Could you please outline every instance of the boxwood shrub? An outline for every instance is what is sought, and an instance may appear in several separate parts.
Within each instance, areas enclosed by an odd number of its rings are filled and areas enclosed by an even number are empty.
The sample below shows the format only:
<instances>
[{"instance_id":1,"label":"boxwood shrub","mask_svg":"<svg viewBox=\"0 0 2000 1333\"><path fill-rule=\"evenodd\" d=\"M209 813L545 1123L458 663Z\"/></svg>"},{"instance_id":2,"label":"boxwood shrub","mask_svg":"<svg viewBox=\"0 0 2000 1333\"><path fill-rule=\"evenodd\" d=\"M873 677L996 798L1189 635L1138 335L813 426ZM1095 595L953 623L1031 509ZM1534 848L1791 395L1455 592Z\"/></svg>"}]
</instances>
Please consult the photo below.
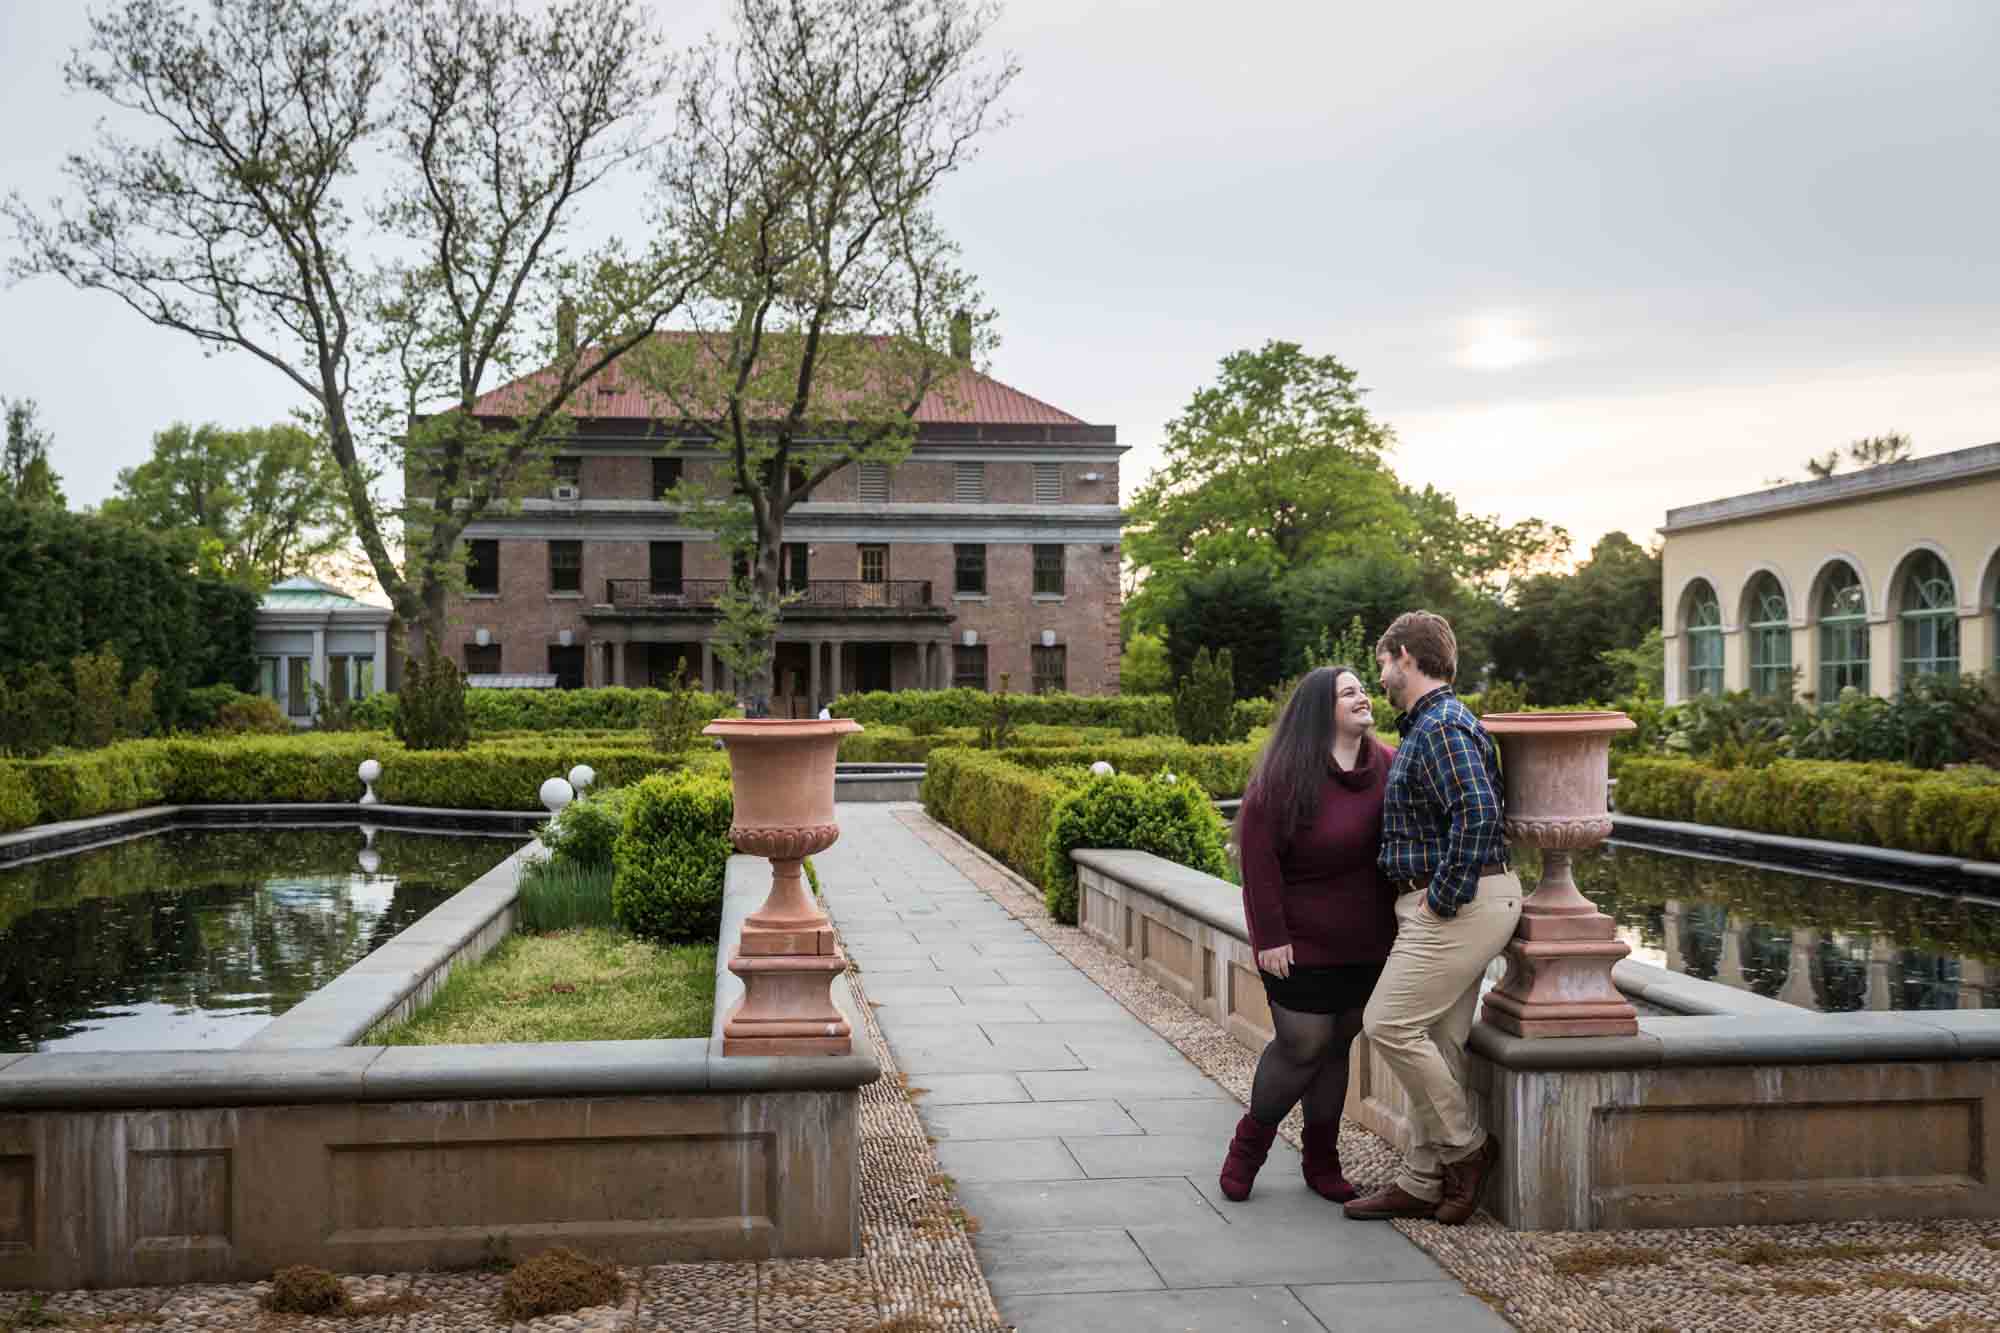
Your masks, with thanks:
<instances>
[{"instance_id":1,"label":"boxwood shrub","mask_svg":"<svg viewBox=\"0 0 2000 1333\"><path fill-rule=\"evenodd\" d=\"M537 839L549 850L552 862L587 868L608 868L612 865L616 840L621 830L634 788L599 788L572 803L540 828Z\"/></svg>"},{"instance_id":2,"label":"boxwood shrub","mask_svg":"<svg viewBox=\"0 0 2000 1333\"><path fill-rule=\"evenodd\" d=\"M1164 695L1095 696L1013 693L1008 696L1015 725L1038 724L1113 728L1130 735L1173 735L1174 725L1171 697ZM906 726L916 721L936 727L977 727L988 719L996 695L981 691L957 688L933 691L908 690L843 694L833 702L832 714L864 722Z\"/></svg>"},{"instance_id":3,"label":"boxwood shrub","mask_svg":"<svg viewBox=\"0 0 2000 1333\"><path fill-rule=\"evenodd\" d=\"M1248 742L1218 746L1196 746L1168 737L1145 737L1096 741L1078 747L1045 747L1025 746L1005 751L1007 759L1020 766L1040 770L1081 766L1086 768L1100 760L1110 763L1117 773L1145 776L1168 771L1192 781L1216 800L1241 796L1262 744Z\"/></svg>"},{"instance_id":4,"label":"boxwood shrub","mask_svg":"<svg viewBox=\"0 0 2000 1333\"><path fill-rule=\"evenodd\" d=\"M30 761L0 761L0 829L121 812L156 804L355 802L363 791L355 771L364 759L379 759L384 771L376 793L387 803L458 809L538 810L540 784L583 763L595 769L599 787L626 786L669 767L727 774L727 755L699 750L671 760L657 753L639 736L601 741L560 736L475 744L465 751L409 752L391 738L369 733L149 740Z\"/></svg>"},{"instance_id":5,"label":"boxwood shrub","mask_svg":"<svg viewBox=\"0 0 2000 1333\"><path fill-rule=\"evenodd\" d=\"M1972 767L1935 772L1886 763L1785 760L1757 768L1720 768L1689 760L1630 757L1620 763L1617 802L1620 813L1770 833L1985 860L2000 860L2000 772Z\"/></svg>"},{"instance_id":6,"label":"boxwood shrub","mask_svg":"<svg viewBox=\"0 0 2000 1333\"><path fill-rule=\"evenodd\" d=\"M1012 763L1012 751L1005 756L972 749L947 748L932 753L920 793L927 812L1039 886L1043 881L1047 833L1055 806L1070 787L1062 778Z\"/></svg>"},{"instance_id":7,"label":"boxwood shrub","mask_svg":"<svg viewBox=\"0 0 2000 1333\"><path fill-rule=\"evenodd\" d=\"M465 692L467 722L476 738L502 732L607 731L642 731L664 692L648 688L605 687L573 690L499 689L472 689ZM391 730L397 709L397 696L382 692L359 701L354 708L355 725L372 730ZM735 701L721 694L705 695L710 719L733 710Z\"/></svg>"},{"instance_id":8,"label":"boxwood shrub","mask_svg":"<svg viewBox=\"0 0 2000 1333\"><path fill-rule=\"evenodd\" d=\"M907 725L872 723L862 732L843 738L839 753L840 761L855 763L877 762L924 763L932 751L951 746L979 748L981 729L974 727L947 727L925 735L914 735ZM1102 727L1072 727L1038 724L1013 727L1013 747L1072 748L1104 742L1115 742L1121 737L1117 729Z\"/></svg>"},{"instance_id":9,"label":"boxwood shrub","mask_svg":"<svg viewBox=\"0 0 2000 1333\"><path fill-rule=\"evenodd\" d=\"M1077 875L1071 853L1080 848L1112 848L1142 850L1219 877L1227 877L1226 828L1210 797L1190 781L1167 781L1164 775L1144 779L1122 775L1093 778L1058 801L1046 839L1043 889L1050 916L1069 925L1077 922Z\"/></svg>"},{"instance_id":10,"label":"boxwood shrub","mask_svg":"<svg viewBox=\"0 0 2000 1333\"><path fill-rule=\"evenodd\" d=\"M713 942L719 929L727 862L732 852L728 834L734 809L729 779L709 772L687 771L651 777L639 783L627 798L623 823L614 844L613 910L619 924L636 935L669 941Z\"/></svg>"}]
</instances>

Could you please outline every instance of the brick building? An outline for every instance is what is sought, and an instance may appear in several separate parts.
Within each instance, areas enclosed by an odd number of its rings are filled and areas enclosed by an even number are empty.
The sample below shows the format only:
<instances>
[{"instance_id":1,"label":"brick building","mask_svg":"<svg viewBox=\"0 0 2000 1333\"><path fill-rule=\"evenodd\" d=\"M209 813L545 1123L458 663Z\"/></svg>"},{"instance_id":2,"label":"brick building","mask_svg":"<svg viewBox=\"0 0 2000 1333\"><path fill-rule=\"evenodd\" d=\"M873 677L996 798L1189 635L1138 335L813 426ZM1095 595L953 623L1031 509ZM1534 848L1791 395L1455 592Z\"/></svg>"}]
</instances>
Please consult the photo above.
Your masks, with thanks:
<instances>
[{"instance_id":1,"label":"brick building","mask_svg":"<svg viewBox=\"0 0 2000 1333\"><path fill-rule=\"evenodd\" d=\"M775 712L808 714L843 691L965 686L995 689L1004 673L1015 691L1118 691L1121 521L1116 427L1094 426L968 368L918 410L914 449L900 464L847 466L786 515L783 574L800 599L786 609L778 634ZM465 535L471 590L452 604L446 647L470 674L555 674L563 686L660 683L681 665L713 689L732 687L711 647L718 598L730 573L728 553L658 497L684 478L723 492L729 485L722 454L698 438L679 438L658 422L646 396L613 367L572 404L573 432L558 445L550 490L470 525ZM481 403L506 401L503 387Z\"/></svg>"}]
</instances>

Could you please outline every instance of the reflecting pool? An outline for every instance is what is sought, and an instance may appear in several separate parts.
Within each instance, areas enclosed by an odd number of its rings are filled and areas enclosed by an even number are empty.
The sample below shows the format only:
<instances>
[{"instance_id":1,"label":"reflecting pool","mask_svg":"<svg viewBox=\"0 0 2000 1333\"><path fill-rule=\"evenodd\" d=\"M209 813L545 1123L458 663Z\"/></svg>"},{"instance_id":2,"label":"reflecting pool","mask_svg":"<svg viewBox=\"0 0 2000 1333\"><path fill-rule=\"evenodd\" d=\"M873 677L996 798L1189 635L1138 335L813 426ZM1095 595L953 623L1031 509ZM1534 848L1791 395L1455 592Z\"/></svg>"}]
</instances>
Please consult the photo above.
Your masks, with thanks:
<instances>
[{"instance_id":1,"label":"reflecting pool","mask_svg":"<svg viewBox=\"0 0 2000 1333\"><path fill-rule=\"evenodd\" d=\"M192 829L171 831L0 870L0 1051L116 1049L184 1050L233 1047L508 856L522 839L348 827L329 828Z\"/></svg>"},{"instance_id":2,"label":"reflecting pool","mask_svg":"<svg viewBox=\"0 0 2000 1333\"><path fill-rule=\"evenodd\" d=\"M2000 903L1928 894L1907 888L1846 881L1614 842L1574 860L1578 886L1615 919L1636 960L1818 1011L1884 1010L2000 1007ZM1518 855L1525 883L1539 873L1533 853Z\"/></svg>"}]
</instances>

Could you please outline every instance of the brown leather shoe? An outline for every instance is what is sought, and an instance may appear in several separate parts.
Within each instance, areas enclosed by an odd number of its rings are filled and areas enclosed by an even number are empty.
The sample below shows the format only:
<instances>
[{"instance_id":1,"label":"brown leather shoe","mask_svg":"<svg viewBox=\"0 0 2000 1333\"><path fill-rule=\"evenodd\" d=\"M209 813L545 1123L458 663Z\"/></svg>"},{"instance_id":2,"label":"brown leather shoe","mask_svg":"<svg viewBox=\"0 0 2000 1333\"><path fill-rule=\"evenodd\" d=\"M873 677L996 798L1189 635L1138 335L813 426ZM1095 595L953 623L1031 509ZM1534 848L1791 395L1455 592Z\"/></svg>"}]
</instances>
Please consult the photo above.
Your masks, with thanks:
<instances>
[{"instance_id":1,"label":"brown leather shoe","mask_svg":"<svg viewBox=\"0 0 2000 1333\"><path fill-rule=\"evenodd\" d=\"M1435 1213L1435 1220L1444 1225L1461 1225L1476 1212L1482 1190L1498 1163L1500 1152L1497 1140L1489 1133L1480 1150L1473 1155L1459 1162L1446 1164L1443 1195Z\"/></svg>"},{"instance_id":2,"label":"brown leather shoe","mask_svg":"<svg viewBox=\"0 0 2000 1333\"><path fill-rule=\"evenodd\" d=\"M1342 1206L1345 1217L1355 1220L1388 1220L1402 1218L1431 1218L1437 1210L1439 1204L1413 1197L1393 1183L1386 1188L1372 1195L1348 1201Z\"/></svg>"}]
</instances>

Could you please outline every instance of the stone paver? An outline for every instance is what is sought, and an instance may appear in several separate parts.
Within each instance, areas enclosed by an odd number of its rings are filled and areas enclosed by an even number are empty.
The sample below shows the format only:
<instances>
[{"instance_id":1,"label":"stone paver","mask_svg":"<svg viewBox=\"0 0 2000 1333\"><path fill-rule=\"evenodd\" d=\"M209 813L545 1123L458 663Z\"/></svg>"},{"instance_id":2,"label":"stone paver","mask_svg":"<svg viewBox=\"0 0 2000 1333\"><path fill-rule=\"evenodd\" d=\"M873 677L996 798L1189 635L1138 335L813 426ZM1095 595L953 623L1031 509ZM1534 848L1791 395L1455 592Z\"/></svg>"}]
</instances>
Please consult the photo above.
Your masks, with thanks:
<instances>
[{"instance_id":1,"label":"stone paver","mask_svg":"<svg viewBox=\"0 0 2000 1333\"><path fill-rule=\"evenodd\" d=\"M1247 1204L1223 1201L1214 1180L1241 1104L1014 918L903 824L890 804L842 806L842 840L817 859L832 914L928 1131L962 1208L980 1225L974 1241L1000 1312L1022 1333L1151 1328L1227 1333L1232 1330L1436 1329L1441 1333L1492 1333L1509 1327L1392 1227L1348 1221L1300 1181L1296 1152L1280 1141Z\"/></svg>"}]
</instances>

